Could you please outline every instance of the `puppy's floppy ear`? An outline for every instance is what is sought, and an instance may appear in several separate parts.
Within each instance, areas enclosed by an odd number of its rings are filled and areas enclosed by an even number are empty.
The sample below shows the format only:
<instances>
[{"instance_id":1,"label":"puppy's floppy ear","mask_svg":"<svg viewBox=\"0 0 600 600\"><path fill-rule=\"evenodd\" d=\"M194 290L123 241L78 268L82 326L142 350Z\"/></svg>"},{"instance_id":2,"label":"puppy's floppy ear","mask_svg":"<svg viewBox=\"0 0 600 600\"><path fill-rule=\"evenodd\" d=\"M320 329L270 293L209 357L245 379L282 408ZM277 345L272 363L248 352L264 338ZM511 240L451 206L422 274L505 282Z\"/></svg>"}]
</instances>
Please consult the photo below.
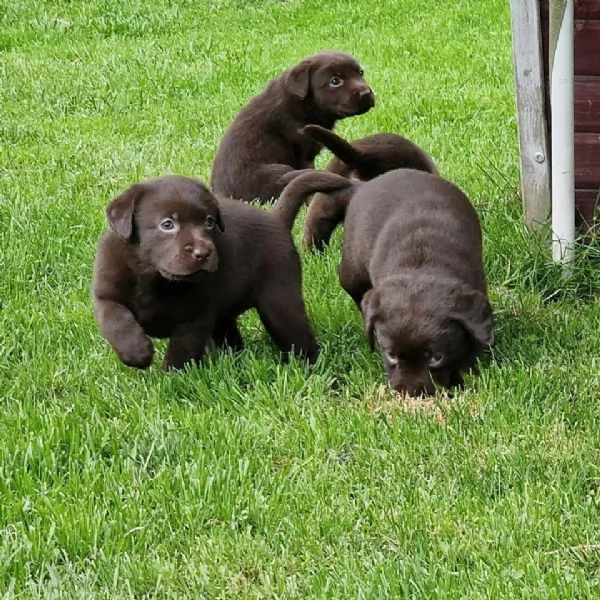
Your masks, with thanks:
<instances>
[{"instance_id":1,"label":"puppy's floppy ear","mask_svg":"<svg viewBox=\"0 0 600 600\"><path fill-rule=\"evenodd\" d=\"M139 184L135 184L113 199L107 208L106 213L108 222L111 229L124 240L130 240L133 229L133 219L135 206L145 191L144 185Z\"/></svg>"},{"instance_id":2,"label":"puppy's floppy ear","mask_svg":"<svg viewBox=\"0 0 600 600\"><path fill-rule=\"evenodd\" d=\"M363 297L361 304L361 310L363 314L365 322L365 329L369 346L371 350L374 350L375 344L375 322L378 316L380 300L379 295L375 290L371 289Z\"/></svg>"},{"instance_id":3,"label":"puppy's floppy ear","mask_svg":"<svg viewBox=\"0 0 600 600\"><path fill-rule=\"evenodd\" d=\"M457 321L480 343L484 345L492 345L494 341L492 308L486 295L478 290L470 289L465 289L459 293L456 299L455 305L449 317Z\"/></svg>"},{"instance_id":4,"label":"puppy's floppy ear","mask_svg":"<svg viewBox=\"0 0 600 600\"><path fill-rule=\"evenodd\" d=\"M217 211L215 216L217 228L222 232L226 231L225 230L225 227L222 218L221 212L219 208L217 208Z\"/></svg>"},{"instance_id":5,"label":"puppy's floppy ear","mask_svg":"<svg viewBox=\"0 0 600 600\"><path fill-rule=\"evenodd\" d=\"M310 69L312 65L312 61L308 60L303 60L288 72L285 81L285 86L287 91L292 95L300 99L304 99L307 97L310 87Z\"/></svg>"},{"instance_id":6,"label":"puppy's floppy ear","mask_svg":"<svg viewBox=\"0 0 600 600\"><path fill-rule=\"evenodd\" d=\"M206 201L214 206L215 212L214 216L216 225L221 232L225 232L225 228L220 207L219 204L219 200L201 181L197 180L196 182L200 192L201 201L205 202Z\"/></svg>"}]
</instances>

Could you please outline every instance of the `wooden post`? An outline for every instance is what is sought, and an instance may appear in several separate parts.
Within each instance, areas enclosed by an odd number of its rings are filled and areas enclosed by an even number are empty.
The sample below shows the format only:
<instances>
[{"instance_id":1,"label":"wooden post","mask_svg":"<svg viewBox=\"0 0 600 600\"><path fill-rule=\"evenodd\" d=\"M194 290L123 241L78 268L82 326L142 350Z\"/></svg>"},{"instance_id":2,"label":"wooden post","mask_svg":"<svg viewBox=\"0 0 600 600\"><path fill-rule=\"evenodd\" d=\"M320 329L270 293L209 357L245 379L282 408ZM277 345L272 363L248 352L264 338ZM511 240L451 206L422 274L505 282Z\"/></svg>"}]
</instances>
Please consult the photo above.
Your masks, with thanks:
<instances>
[{"instance_id":1,"label":"wooden post","mask_svg":"<svg viewBox=\"0 0 600 600\"><path fill-rule=\"evenodd\" d=\"M538 0L511 0L511 14L519 139L521 162L521 188L526 224L535 227L547 220L551 209L551 198L549 174L550 170L546 121L544 78L540 21L540 14Z\"/></svg>"}]
</instances>

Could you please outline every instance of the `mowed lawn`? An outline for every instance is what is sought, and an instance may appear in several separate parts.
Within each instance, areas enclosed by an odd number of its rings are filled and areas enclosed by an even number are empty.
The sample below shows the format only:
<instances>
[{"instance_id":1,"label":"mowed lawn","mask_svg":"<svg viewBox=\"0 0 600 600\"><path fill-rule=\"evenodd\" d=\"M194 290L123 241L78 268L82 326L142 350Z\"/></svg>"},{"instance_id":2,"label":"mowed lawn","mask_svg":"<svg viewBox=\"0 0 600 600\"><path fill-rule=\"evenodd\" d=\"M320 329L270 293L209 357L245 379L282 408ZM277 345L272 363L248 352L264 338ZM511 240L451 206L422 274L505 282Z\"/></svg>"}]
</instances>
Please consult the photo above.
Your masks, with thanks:
<instances>
[{"instance_id":1,"label":"mowed lawn","mask_svg":"<svg viewBox=\"0 0 600 600\"><path fill-rule=\"evenodd\" d=\"M508 598L600 598L600 253L593 249L578 257L573 277L565 280L549 261L548 245L524 229L519 192L518 152L508 3L489 0L432 2L355 0L169 2L165 0L84 2L15 0L0 7L0 598ZM370 113L340 122L336 130L349 139L387 130L403 134L429 149L444 175L464 188L481 215L485 241L485 259L496 318L497 344L461 393L424 400L402 400L389 393L380 357L367 348L360 316L337 282L341 230L323 257L302 252L306 302L323 349L317 365L283 364L253 312L241 319L247 348L238 354L215 351L203 367L167 375L158 368L165 343L159 342L157 363L144 373L122 366L99 334L91 312L90 281L96 241L105 227L104 207L124 188L140 179L171 173L208 178L217 143L238 110L273 77L311 53L331 47L351 52L360 60L378 101ZM294 234L299 249L302 212Z\"/></svg>"}]
</instances>

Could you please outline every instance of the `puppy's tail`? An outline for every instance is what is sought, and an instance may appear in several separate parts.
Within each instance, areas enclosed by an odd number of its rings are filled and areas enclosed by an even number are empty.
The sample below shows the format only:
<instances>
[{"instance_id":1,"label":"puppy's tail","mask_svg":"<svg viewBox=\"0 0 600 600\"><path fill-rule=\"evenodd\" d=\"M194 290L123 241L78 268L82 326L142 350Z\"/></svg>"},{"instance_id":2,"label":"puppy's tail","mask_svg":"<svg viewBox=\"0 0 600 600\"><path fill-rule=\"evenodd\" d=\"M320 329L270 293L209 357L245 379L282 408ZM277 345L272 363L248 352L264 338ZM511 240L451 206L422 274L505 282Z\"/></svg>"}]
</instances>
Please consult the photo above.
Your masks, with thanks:
<instances>
[{"instance_id":1,"label":"puppy's tail","mask_svg":"<svg viewBox=\"0 0 600 600\"><path fill-rule=\"evenodd\" d=\"M300 171L292 171L282 176L281 181L287 184L271 210L290 232L298 212L309 196L317 192L327 193L355 186L352 181L340 175L321 171L304 169Z\"/></svg>"},{"instance_id":2,"label":"puppy's tail","mask_svg":"<svg viewBox=\"0 0 600 600\"><path fill-rule=\"evenodd\" d=\"M341 160L352 168L356 168L361 165L365 158L362 153L355 148L352 144L342 138L330 130L318 125L310 124L302 128L302 133L311 137L322 144Z\"/></svg>"}]
</instances>

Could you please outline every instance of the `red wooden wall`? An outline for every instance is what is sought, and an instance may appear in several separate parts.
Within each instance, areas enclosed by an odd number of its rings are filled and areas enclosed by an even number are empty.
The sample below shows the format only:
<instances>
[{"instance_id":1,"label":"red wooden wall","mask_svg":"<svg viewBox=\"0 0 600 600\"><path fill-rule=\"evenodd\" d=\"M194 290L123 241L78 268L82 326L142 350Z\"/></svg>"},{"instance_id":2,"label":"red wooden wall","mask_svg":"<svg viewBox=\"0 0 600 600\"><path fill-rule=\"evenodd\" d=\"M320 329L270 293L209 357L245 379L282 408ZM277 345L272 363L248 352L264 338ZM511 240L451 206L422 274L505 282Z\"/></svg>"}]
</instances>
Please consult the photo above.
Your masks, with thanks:
<instances>
[{"instance_id":1,"label":"red wooden wall","mask_svg":"<svg viewBox=\"0 0 600 600\"><path fill-rule=\"evenodd\" d=\"M574 44L575 130L575 193L577 226L591 225L593 221L594 211L600 188L600 0L575 0ZM544 68L549 137L551 136L550 117L548 62L548 39L549 5L548 0L540 0L541 21L544 59Z\"/></svg>"}]
</instances>

